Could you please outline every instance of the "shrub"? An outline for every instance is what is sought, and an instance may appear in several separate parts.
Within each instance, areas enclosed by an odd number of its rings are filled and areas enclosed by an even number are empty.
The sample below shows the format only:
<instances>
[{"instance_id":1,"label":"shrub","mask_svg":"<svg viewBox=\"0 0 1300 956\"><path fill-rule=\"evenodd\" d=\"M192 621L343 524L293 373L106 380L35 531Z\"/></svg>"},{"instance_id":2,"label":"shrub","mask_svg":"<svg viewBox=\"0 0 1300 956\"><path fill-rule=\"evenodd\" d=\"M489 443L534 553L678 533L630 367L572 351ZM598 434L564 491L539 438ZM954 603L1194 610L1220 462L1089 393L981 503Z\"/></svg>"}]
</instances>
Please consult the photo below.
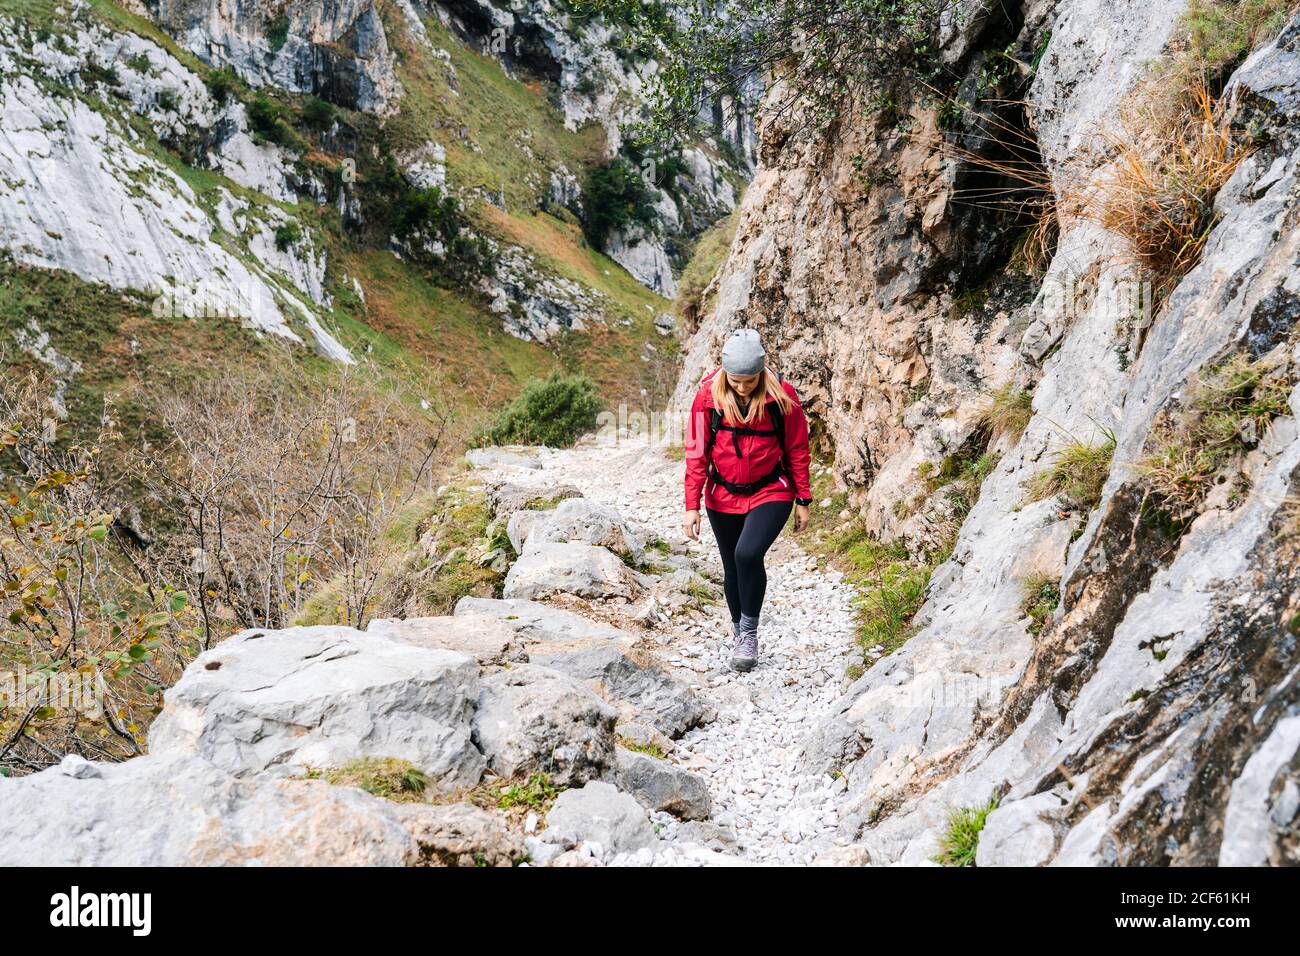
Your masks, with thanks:
<instances>
[{"instance_id":1,"label":"shrub","mask_svg":"<svg viewBox=\"0 0 1300 956\"><path fill-rule=\"evenodd\" d=\"M157 95L157 104L160 110L164 112L178 112L180 107L180 101L179 96L175 90L166 88L159 91Z\"/></svg>"},{"instance_id":2,"label":"shrub","mask_svg":"<svg viewBox=\"0 0 1300 956\"><path fill-rule=\"evenodd\" d=\"M1257 441L1273 418L1289 413L1290 382L1266 359L1253 360L1244 355L1238 355L1200 372L1188 386L1182 415L1166 417L1155 426L1148 441L1149 450L1137 468L1161 500L1164 510L1177 521L1195 516L1219 474Z\"/></svg>"},{"instance_id":3,"label":"shrub","mask_svg":"<svg viewBox=\"0 0 1300 956\"><path fill-rule=\"evenodd\" d=\"M932 860L944 866L965 867L974 864L979 841L979 837L988 815L997 807L998 801L995 796L985 804L973 807L954 808L949 811L948 826L939 841L939 851Z\"/></svg>"},{"instance_id":4,"label":"shrub","mask_svg":"<svg viewBox=\"0 0 1300 956\"><path fill-rule=\"evenodd\" d=\"M287 43L290 25L290 21L285 13L281 12L274 20L267 25L266 34L269 47L273 53L278 53Z\"/></svg>"},{"instance_id":5,"label":"shrub","mask_svg":"<svg viewBox=\"0 0 1300 956\"><path fill-rule=\"evenodd\" d=\"M430 271L435 278L464 282L493 271L492 251L488 242L474 232L460 202L453 196L437 187L411 189L392 156L385 154L377 170L367 175L365 187L371 206L369 218L375 237L386 242L391 235L407 244L410 256Z\"/></svg>"},{"instance_id":6,"label":"shrub","mask_svg":"<svg viewBox=\"0 0 1300 956\"><path fill-rule=\"evenodd\" d=\"M220 104L224 105L233 97L238 89L238 79L232 69L228 68L213 70L207 73L205 81L211 96Z\"/></svg>"},{"instance_id":7,"label":"shrub","mask_svg":"<svg viewBox=\"0 0 1300 956\"><path fill-rule=\"evenodd\" d=\"M263 93L258 93L248 105L248 114L250 125L254 132L254 138L260 141L273 143L283 147L301 152L305 150L305 144L300 136L284 121L280 105Z\"/></svg>"},{"instance_id":8,"label":"shrub","mask_svg":"<svg viewBox=\"0 0 1300 956\"><path fill-rule=\"evenodd\" d=\"M102 66L95 63L89 63L81 69L81 77L87 84L99 83L115 89L121 84L120 75L114 65Z\"/></svg>"},{"instance_id":9,"label":"shrub","mask_svg":"<svg viewBox=\"0 0 1300 956\"><path fill-rule=\"evenodd\" d=\"M1035 635L1042 631L1059 605L1061 596L1056 578L1043 574L1034 574L1023 581L1024 598L1020 608L1031 620L1028 630Z\"/></svg>"},{"instance_id":10,"label":"shrub","mask_svg":"<svg viewBox=\"0 0 1300 956\"><path fill-rule=\"evenodd\" d=\"M654 222L653 193L636 169L621 157L590 170L583 192L586 232L594 247L603 248L611 232L635 223L648 227Z\"/></svg>"},{"instance_id":11,"label":"shrub","mask_svg":"<svg viewBox=\"0 0 1300 956\"><path fill-rule=\"evenodd\" d=\"M545 380L533 380L526 385L519 397L501 412L494 423L481 437L482 442L494 444L523 443L562 447L570 445L582 434L594 428L602 405L595 386L587 376L580 374L567 377L554 373Z\"/></svg>"},{"instance_id":12,"label":"shrub","mask_svg":"<svg viewBox=\"0 0 1300 956\"><path fill-rule=\"evenodd\" d=\"M331 103L318 97L312 96L307 99L302 111L303 121L310 127L318 131L325 131L331 128L337 116L337 108Z\"/></svg>"},{"instance_id":13,"label":"shrub","mask_svg":"<svg viewBox=\"0 0 1300 956\"><path fill-rule=\"evenodd\" d=\"M91 445L61 442L48 422L57 384L35 375L19 377L0 372L0 582L0 615L7 623L6 640L0 642L0 672L9 674L9 700L0 699L0 769L17 772L40 770L70 752L114 760L140 754L147 724L160 707L161 686L174 680L197 651L198 623L195 609L171 572L151 560L155 548L141 549L130 525L115 514L121 503L116 454L102 454L116 439L108 429L100 429Z\"/></svg>"},{"instance_id":14,"label":"shrub","mask_svg":"<svg viewBox=\"0 0 1300 956\"><path fill-rule=\"evenodd\" d=\"M1073 438L1057 452L1048 468L1033 478L1030 484L1030 500L1040 500L1059 495L1071 506L1088 509L1095 507L1100 501L1102 489L1108 476L1116 444L1116 436L1112 429L1102 429L1103 440L1097 443L1087 443Z\"/></svg>"},{"instance_id":15,"label":"shrub","mask_svg":"<svg viewBox=\"0 0 1300 956\"><path fill-rule=\"evenodd\" d=\"M275 231L275 245L279 251L286 252L303 240L303 233L298 221L290 220L277 227Z\"/></svg>"},{"instance_id":16,"label":"shrub","mask_svg":"<svg viewBox=\"0 0 1300 956\"><path fill-rule=\"evenodd\" d=\"M352 761L339 768L309 772L308 777L323 778L333 785L357 787L375 796L399 802L411 802L422 801L428 786L427 775L408 761L395 758L378 758L368 757Z\"/></svg>"},{"instance_id":17,"label":"shrub","mask_svg":"<svg viewBox=\"0 0 1300 956\"><path fill-rule=\"evenodd\" d=\"M1032 394L1024 389L1019 388L1012 382L1008 382L991 392L986 400L982 412L982 419L994 433L1005 433L1017 439L1023 432L1033 416Z\"/></svg>"}]
</instances>

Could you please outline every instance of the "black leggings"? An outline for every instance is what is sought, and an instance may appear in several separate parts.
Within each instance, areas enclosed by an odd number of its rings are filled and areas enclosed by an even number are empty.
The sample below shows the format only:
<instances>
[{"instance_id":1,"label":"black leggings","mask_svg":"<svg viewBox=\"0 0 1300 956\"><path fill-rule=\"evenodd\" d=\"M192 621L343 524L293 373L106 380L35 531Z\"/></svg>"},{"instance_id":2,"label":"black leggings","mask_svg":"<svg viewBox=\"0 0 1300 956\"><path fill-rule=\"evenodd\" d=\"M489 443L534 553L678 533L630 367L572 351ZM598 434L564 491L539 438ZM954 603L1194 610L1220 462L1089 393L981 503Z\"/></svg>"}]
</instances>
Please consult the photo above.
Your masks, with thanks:
<instances>
[{"instance_id":1,"label":"black leggings","mask_svg":"<svg viewBox=\"0 0 1300 956\"><path fill-rule=\"evenodd\" d=\"M743 515L705 509L718 544L724 568L724 591L733 622L739 621L742 613L750 617L758 617L764 598L767 581L763 558L785 524L794 504L789 501L775 501L760 505Z\"/></svg>"}]
</instances>

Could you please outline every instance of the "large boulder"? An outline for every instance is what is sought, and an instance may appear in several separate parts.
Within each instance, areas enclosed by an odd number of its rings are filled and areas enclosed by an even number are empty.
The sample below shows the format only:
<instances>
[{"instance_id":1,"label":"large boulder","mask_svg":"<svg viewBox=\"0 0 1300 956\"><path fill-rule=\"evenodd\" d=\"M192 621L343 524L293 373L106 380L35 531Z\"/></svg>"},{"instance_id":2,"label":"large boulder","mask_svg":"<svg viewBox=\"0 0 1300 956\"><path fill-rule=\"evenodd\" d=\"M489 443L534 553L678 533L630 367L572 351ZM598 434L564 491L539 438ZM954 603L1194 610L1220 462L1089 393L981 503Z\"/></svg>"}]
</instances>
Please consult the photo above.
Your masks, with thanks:
<instances>
[{"instance_id":1,"label":"large boulder","mask_svg":"<svg viewBox=\"0 0 1300 956\"><path fill-rule=\"evenodd\" d=\"M644 545L616 509L587 498L571 498L560 502L553 511L532 522L523 548L517 548L520 552L544 543L583 543L601 547L635 563L640 563L644 555Z\"/></svg>"},{"instance_id":2,"label":"large boulder","mask_svg":"<svg viewBox=\"0 0 1300 956\"><path fill-rule=\"evenodd\" d=\"M654 846L659 840L645 810L636 799L607 782L593 781L580 789L567 790L559 796L547 816L544 837L547 842L563 845L598 844L605 854L623 853Z\"/></svg>"},{"instance_id":3,"label":"large boulder","mask_svg":"<svg viewBox=\"0 0 1300 956\"><path fill-rule=\"evenodd\" d=\"M527 546L524 553L511 568L504 583L503 597L535 599L561 594L569 594L586 598L633 598L641 592L641 586L636 576L626 564L606 548L580 543L543 543Z\"/></svg>"},{"instance_id":4,"label":"large boulder","mask_svg":"<svg viewBox=\"0 0 1300 956\"><path fill-rule=\"evenodd\" d=\"M473 743L471 721L479 688L478 667L473 658L453 651L426 648L379 634L368 634L344 627L324 626L242 632L196 658L166 696L166 707L150 729L149 743L151 754L199 756L232 773L301 772L310 767L332 767L364 756L405 758L427 774L435 788L450 790L476 785L487 762Z\"/></svg>"},{"instance_id":5,"label":"large boulder","mask_svg":"<svg viewBox=\"0 0 1300 956\"><path fill-rule=\"evenodd\" d=\"M545 520L548 512L531 509L522 509L511 513L507 521L506 532L509 541L516 554L522 553L529 537L536 526Z\"/></svg>"},{"instance_id":6,"label":"large boulder","mask_svg":"<svg viewBox=\"0 0 1300 956\"><path fill-rule=\"evenodd\" d=\"M586 688L565 675L547 668L525 663L484 677L473 721L474 741L486 756L491 770L503 778L523 777L539 771L548 773L553 783L572 786L601 777L614 763L616 712Z\"/></svg>"},{"instance_id":7,"label":"large boulder","mask_svg":"<svg viewBox=\"0 0 1300 956\"><path fill-rule=\"evenodd\" d=\"M668 761L620 747L617 751L617 779L620 787L649 809L668 812L685 820L706 820L711 812L711 801L707 785L703 778Z\"/></svg>"},{"instance_id":8,"label":"large boulder","mask_svg":"<svg viewBox=\"0 0 1300 956\"><path fill-rule=\"evenodd\" d=\"M197 757L178 755L149 755L118 764L97 764L73 756L40 773L17 779L0 778L0 866L205 866L228 865L309 866L509 865L524 857L523 844L495 816L469 806L397 805L353 788L333 786L323 781L234 776Z\"/></svg>"},{"instance_id":9,"label":"large boulder","mask_svg":"<svg viewBox=\"0 0 1300 956\"><path fill-rule=\"evenodd\" d=\"M533 661L579 679L599 695L619 708L624 718L638 723L649 724L670 738L677 738L687 731L712 719L714 711L699 698L689 686L660 667L645 653L607 644L578 650L555 653L544 647L532 654Z\"/></svg>"},{"instance_id":10,"label":"large boulder","mask_svg":"<svg viewBox=\"0 0 1300 956\"><path fill-rule=\"evenodd\" d=\"M528 657L522 640L516 631L497 617L485 614L377 620L370 623L368 633L384 636L425 648L454 651L469 655L482 665L527 661Z\"/></svg>"},{"instance_id":11,"label":"large boulder","mask_svg":"<svg viewBox=\"0 0 1300 956\"><path fill-rule=\"evenodd\" d=\"M549 649L574 648L602 644L630 647L637 641L634 635L620 629L566 610L528 599L500 599L465 597L458 602L454 610L455 616L470 615L491 615L503 621L526 641L546 644Z\"/></svg>"},{"instance_id":12,"label":"large boulder","mask_svg":"<svg viewBox=\"0 0 1300 956\"><path fill-rule=\"evenodd\" d=\"M489 487L486 492L486 502L492 515L497 518L507 518L520 510L547 510L563 500L582 497L581 491L573 485L565 484L540 487L509 482L502 482ZM485 448L475 452L481 460ZM479 467L487 467L498 462L488 462Z\"/></svg>"}]
</instances>

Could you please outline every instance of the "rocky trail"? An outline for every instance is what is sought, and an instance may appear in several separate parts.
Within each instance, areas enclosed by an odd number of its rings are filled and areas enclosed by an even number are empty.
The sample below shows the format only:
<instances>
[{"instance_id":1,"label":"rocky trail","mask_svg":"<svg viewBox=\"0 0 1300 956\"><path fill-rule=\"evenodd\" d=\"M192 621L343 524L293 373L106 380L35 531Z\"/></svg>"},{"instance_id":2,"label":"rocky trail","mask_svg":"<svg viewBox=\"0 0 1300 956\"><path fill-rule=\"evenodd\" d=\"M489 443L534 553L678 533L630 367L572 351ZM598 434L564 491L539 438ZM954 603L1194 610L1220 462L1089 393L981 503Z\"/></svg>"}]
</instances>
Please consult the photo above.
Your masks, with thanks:
<instances>
[{"instance_id":1,"label":"rocky trail","mask_svg":"<svg viewBox=\"0 0 1300 956\"><path fill-rule=\"evenodd\" d=\"M710 824L682 823L668 813L654 814L664 840L707 841L755 862L804 863L830 847L837 823L836 798L845 789L844 779L801 769L803 746L840 694L848 654L853 646L853 592L837 572L820 570L787 529L768 553L768 591L760 628L761 658L756 670L743 675L730 670L731 626L719 587L717 602L700 609L684 609L667 620L655 620L646 640L659 662L682 678L716 711L716 718L677 739L671 761L706 778L714 808ZM681 530L681 462L668 459L661 449L634 442L631 447L614 447L589 439L573 449L477 453L475 476L486 483L499 482L545 491L567 484L620 513L646 540L664 539L711 578L720 582L722 571L711 529L704 521L700 542L687 542ZM587 610L644 617L644 605L592 605Z\"/></svg>"},{"instance_id":2,"label":"rocky trail","mask_svg":"<svg viewBox=\"0 0 1300 956\"><path fill-rule=\"evenodd\" d=\"M70 864L465 865L734 865L750 863L868 862L859 848L845 848L835 804L845 799L846 779L805 763L804 750L839 700L852 639L852 590L783 535L771 553L759 666L745 675L730 671L731 626L720 588L721 568L711 536L688 543L680 529L682 465L656 446L607 444L592 435L569 450L513 446L469 451L470 467L432 495L453 510L437 512L407 561L417 574L438 572L452 552L439 547L437 531L467 501L482 502L491 516L486 535L470 544L471 559L504 574L500 596L466 596L442 617L407 614L369 621L365 630L333 625L244 630L197 657L167 694L165 707L149 729L148 753L119 764L93 763L75 755L35 775L0 782L0 863L48 859ZM31 835L52 833L75 805L77 832L48 840ZM158 811L137 826L125 816L143 799Z\"/></svg>"}]
</instances>

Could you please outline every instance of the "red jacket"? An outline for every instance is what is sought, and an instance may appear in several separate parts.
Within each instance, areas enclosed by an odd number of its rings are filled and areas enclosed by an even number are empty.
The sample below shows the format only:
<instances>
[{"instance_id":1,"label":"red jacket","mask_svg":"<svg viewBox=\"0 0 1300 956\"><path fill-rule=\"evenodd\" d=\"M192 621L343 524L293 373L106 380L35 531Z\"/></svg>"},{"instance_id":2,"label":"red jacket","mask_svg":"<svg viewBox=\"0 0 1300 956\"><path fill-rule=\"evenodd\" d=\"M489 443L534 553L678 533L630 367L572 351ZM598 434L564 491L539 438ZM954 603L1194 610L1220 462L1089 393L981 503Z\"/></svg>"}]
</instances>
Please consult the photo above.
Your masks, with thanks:
<instances>
[{"instance_id":1,"label":"red jacket","mask_svg":"<svg viewBox=\"0 0 1300 956\"><path fill-rule=\"evenodd\" d=\"M718 511L741 514L768 502L811 498L809 475L810 456L807 421L795 390L787 380L781 383L794 404L784 417L785 445L788 465L794 481L793 489L788 478L782 476L748 496L734 494L714 481L706 481L707 461L703 454L708 438L712 402L711 387L714 376L721 372L720 367L705 377L694 398L684 441L686 465L685 482L685 506L687 510L699 510L702 491L705 507ZM775 435L737 435L720 429L712 450L714 464L725 479L735 484L744 484L761 478L774 469L781 459L781 448ZM765 409L763 416L749 425L757 429L771 428ZM735 456L733 437L740 439L741 458Z\"/></svg>"}]
</instances>

